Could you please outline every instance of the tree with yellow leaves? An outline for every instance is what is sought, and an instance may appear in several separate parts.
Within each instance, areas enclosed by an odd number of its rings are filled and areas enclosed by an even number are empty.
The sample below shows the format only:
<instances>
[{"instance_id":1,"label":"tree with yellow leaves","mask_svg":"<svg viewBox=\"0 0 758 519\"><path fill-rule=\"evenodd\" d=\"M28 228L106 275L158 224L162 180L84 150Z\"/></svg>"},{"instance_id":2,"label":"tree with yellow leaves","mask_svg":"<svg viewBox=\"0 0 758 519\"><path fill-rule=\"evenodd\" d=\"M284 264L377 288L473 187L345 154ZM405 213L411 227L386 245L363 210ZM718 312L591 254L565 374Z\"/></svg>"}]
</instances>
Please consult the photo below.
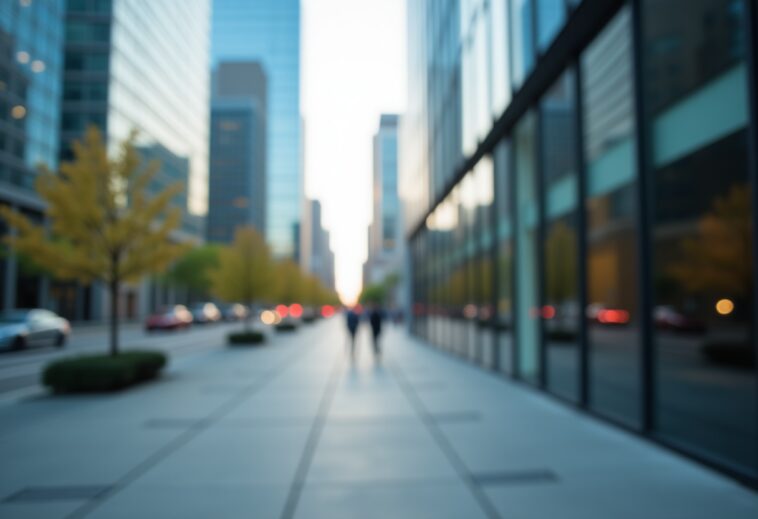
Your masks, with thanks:
<instances>
[{"instance_id":1,"label":"tree with yellow leaves","mask_svg":"<svg viewBox=\"0 0 758 519\"><path fill-rule=\"evenodd\" d=\"M748 297L753 281L753 263L751 245L752 228L750 215L751 211L750 192L746 184L732 186L729 192L715 199L710 210L698 220L696 235L682 240L680 246L681 260L668 266L668 273L681 283L682 287L690 293L714 293L729 294L739 297Z\"/></svg>"},{"instance_id":2,"label":"tree with yellow leaves","mask_svg":"<svg viewBox=\"0 0 758 519\"><path fill-rule=\"evenodd\" d=\"M275 294L277 302L287 305L295 303L301 303L305 291L303 284L303 274L299 266L292 260L286 259L278 262L276 266L276 287Z\"/></svg>"},{"instance_id":3,"label":"tree with yellow leaves","mask_svg":"<svg viewBox=\"0 0 758 519\"><path fill-rule=\"evenodd\" d=\"M218 268L214 269L210 275L212 290L215 295L228 302L242 302L251 306L255 301L269 297L272 289L273 266L269 249L261 235L251 225L236 229L233 243L229 246L221 248L218 254ZM245 321L245 328L249 331L250 316L252 312L248 312L248 316Z\"/></svg>"},{"instance_id":4,"label":"tree with yellow leaves","mask_svg":"<svg viewBox=\"0 0 758 519\"><path fill-rule=\"evenodd\" d=\"M163 270L185 250L183 245L170 243L170 234L181 224L181 210L171 206L171 201L182 189L181 184L172 185L153 196L148 196L148 188L160 167L156 161L145 166L134 145L134 134L121 144L117 156L109 158L100 132L94 127L89 127L82 141L73 142L74 161L61 163L59 175L42 168L35 188L47 206L45 212L51 228L35 224L19 213L6 207L0 209L0 214L17 233L6 238L10 246L59 278L89 283L99 281L106 285L110 293L110 354L118 355L119 291L123 283L136 281L148 274Z\"/></svg>"}]
</instances>

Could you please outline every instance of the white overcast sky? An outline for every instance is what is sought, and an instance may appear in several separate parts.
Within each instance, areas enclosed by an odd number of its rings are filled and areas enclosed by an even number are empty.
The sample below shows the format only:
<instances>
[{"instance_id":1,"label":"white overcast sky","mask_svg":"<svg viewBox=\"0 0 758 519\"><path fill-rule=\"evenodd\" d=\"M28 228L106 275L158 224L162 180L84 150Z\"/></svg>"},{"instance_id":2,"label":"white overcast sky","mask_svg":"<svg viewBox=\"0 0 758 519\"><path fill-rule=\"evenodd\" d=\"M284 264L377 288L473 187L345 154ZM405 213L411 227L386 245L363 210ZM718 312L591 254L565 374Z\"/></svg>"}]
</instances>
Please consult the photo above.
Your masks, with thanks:
<instances>
[{"instance_id":1,"label":"white overcast sky","mask_svg":"<svg viewBox=\"0 0 758 519\"><path fill-rule=\"evenodd\" d=\"M336 276L337 288L344 300L351 301L359 294L361 282L361 268L367 252L367 227L371 219L372 136L377 131L380 113L402 113L406 103L406 55L405 0L302 0L302 110L305 123L305 172L307 197L322 200L325 226L331 231L331 244L336 256Z\"/></svg>"}]
</instances>

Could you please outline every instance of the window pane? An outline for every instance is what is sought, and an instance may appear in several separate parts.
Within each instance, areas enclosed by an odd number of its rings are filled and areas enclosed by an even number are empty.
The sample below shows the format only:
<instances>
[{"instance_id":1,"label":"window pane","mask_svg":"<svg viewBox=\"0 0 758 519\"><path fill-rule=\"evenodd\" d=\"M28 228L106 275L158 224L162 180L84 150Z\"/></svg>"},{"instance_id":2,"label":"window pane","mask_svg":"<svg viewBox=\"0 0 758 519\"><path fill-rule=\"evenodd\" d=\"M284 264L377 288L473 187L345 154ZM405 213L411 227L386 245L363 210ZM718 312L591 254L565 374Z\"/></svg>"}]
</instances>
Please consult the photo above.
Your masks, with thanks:
<instances>
[{"instance_id":1,"label":"window pane","mask_svg":"<svg viewBox=\"0 0 758 519\"><path fill-rule=\"evenodd\" d=\"M578 190L576 148L576 113L575 76L572 70L564 73L548 92L541 102L542 132L542 164L545 212L545 233L543 271L545 301L542 310L547 363L547 385L552 392L573 400L578 399L580 306L578 286L579 269L577 222L578 214Z\"/></svg>"},{"instance_id":2,"label":"window pane","mask_svg":"<svg viewBox=\"0 0 758 519\"><path fill-rule=\"evenodd\" d=\"M534 52L532 22L533 18L532 13L532 0L511 0L512 46L512 80L514 90L519 88L522 84L534 65Z\"/></svg>"},{"instance_id":3,"label":"window pane","mask_svg":"<svg viewBox=\"0 0 758 519\"><path fill-rule=\"evenodd\" d=\"M648 108L645 123L653 139L650 178L652 185L652 258L654 306L653 315L657 373L656 427L661 435L686 446L692 446L726 460L755 469L757 437L755 366L752 358L754 333L751 317L753 299L751 206L748 179L746 117L748 110L745 65L744 0L703 0L696 2L680 0L643 0L644 90ZM678 15L686 8L688 17Z\"/></svg>"},{"instance_id":4,"label":"window pane","mask_svg":"<svg viewBox=\"0 0 758 519\"><path fill-rule=\"evenodd\" d=\"M564 0L537 0L538 44L541 51L547 49L565 22L566 8L564 4Z\"/></svg>"},{"instance_id":5,"label":"window pane","mask_svg":"<svg viewBox=\"0 0 758 519\"><path fill-rule=\"evenodd\" d=\"M640 424L640 346L638 306L638 280L636 228L636 170L635 156L631 35L629 8L624 8L587 49L581 59L583 104L582 110L586 167L584 172L587 191L586 211L587 229L587 282L588 306L585 311L588 323L588 346L590 350L590 406L599 412L632 425Z\"/></svg>"},{"instance_id":6,"label":"window pane","mask_svg":"<svg viewBox=\"0 0 758 519\"><path fill-rule=\"evenodd\" d=\"M502 140L495 150L496 186L498 267L497 265L498 293L497 298L498 326L499 370L509 374L513 374L513 290L512 286L513 272L513 232L511 194L510 141Z\"/></svg>"},{"instance_id":7,"label":"window pane","mask_svg":"<svg viewBox=\"0 0 758 519\"><path fill-rule=\"evenodd\" d=\"M536 187L535 142L536 116L530 111L517 126L514 133L517 213L516 244L516 287L517 291L516 310L516 321L518 356L518 374L527 381L537 384L539 375L539 324L537 263L539 211Z\"/></svg>"},{"instance_id":8,"label":"window pane","mask_svg":"<svg viewBox=\"0 0 758 519\"><path fill-rule=\"evenodd\" d=\"M491 82L492 104L492 117L497 118L504 111L511 99L510 64L509 50L510 36L509 17L507 7L507 0L492 0L490 5L491 39Z\"/></svg>"}]
</instances>

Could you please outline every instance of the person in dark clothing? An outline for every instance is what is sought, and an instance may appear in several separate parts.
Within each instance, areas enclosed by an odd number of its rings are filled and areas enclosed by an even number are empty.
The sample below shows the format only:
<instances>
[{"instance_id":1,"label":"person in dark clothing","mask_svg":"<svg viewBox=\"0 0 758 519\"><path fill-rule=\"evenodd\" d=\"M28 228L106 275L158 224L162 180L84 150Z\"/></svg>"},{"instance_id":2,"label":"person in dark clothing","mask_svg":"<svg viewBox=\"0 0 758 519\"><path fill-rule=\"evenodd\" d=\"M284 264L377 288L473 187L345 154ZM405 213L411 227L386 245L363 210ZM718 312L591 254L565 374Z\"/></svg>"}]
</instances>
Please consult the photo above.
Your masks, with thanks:
<instances>
[{"instance_id":1,"label":"person in dark clothing","mask_svg":"<svg viewBox=\"0 0 758 519\"><path fill-rule=\"evenodd\" d=\"M353 308L347 310L346 317L346 322L350 338L350 346L351 354L354 355L355 349L355 342L359 321L359 316L355 309Z\"/></svg>"},{"instance_id":2,"label":"person in dark clothing","mask_svg":"<svg viewBox=\"0 0 758 519\"><path fill-rule=\"evenodd\" d=\"M373 347L375 355L378 355L382 352L380 351L379 338L381 332L383 316L383 310L378 306L374 306L369 313L369 321L371 328L373 340Z\"/></svg>"}]
</instances>

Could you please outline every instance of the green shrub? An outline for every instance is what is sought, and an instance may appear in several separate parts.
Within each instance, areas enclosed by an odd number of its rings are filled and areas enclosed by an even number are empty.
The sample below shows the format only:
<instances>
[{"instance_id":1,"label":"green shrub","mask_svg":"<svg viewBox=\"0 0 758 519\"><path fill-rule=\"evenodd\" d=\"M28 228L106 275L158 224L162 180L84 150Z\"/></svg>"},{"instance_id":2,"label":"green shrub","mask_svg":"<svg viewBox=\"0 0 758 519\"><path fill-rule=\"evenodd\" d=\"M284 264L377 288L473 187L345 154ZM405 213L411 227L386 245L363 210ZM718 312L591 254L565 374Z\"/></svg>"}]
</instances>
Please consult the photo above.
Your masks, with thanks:
<instances>
[{"instance_id":1,"label":"green shrub","mask_svg":"<svg viewBox=\"0 0 758 519\"><path fill-rule=\"evenodd\" d=\"M167 357L164 353L149 351L127 351L116 356L104 355L87 355L55 361L45 367L42 376L42 383L58 393L69 392L86 392L111 391L124 388L156 377L167 362Z\"/></svg>"},{"instance_id":2,"label":"green shrub","mask_svg":"<svg viewBox=\"0 0 758 519\"><path fill-rule=\"evenodd\" d=\"M279 322L281 323L275 325L275 328L277 332L289 332L294 331L296 330L296 326L294 323L290 322Z\"/></svg>"},{"instance_id":3,"label":"green shrub","mask_svg":"<svg viewBox=\"0 0 758 519\"><path fill-rule=\"evenodd\" d=\"M231 333L227 335L227 340L230 345L243 345L262 344L265 340L265 335L259 331L248 331L244 332Z\"/></svg>"}]
</instances>

